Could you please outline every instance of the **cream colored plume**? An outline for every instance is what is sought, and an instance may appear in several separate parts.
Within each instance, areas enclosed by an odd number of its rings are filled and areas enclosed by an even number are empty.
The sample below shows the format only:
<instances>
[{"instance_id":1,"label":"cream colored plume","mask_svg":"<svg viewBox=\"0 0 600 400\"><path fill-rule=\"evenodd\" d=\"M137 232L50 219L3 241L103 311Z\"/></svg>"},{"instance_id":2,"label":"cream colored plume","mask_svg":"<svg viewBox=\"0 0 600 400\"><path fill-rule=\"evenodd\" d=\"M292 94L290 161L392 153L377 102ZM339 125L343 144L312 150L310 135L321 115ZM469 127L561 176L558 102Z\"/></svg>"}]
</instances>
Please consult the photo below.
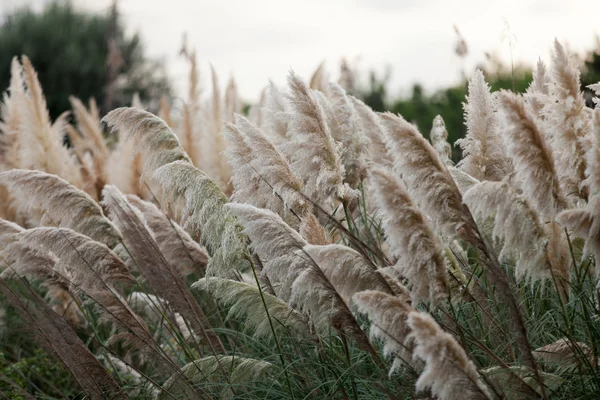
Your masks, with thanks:
<instances>
[{"instance_id":1,"label":"cream colored plume","mask_svg":"<svg viewBox=\"0 0 600 400\"><path fill-rule=\"evenodd\" d=\"M88 179L84 179L85 183L92 187L87 188L86 192L90 193L97 199L107 179L105 171L107 161L109 157L109 151L105 141L96 104L94 100L90 98L89 107L89 111L79 99L72 96L69 98L77 124L77 131L68 124L67 128L73 149L83 167L88 169ZM90 165L85 165L87 161Z\"/></svg>"},{"instance_id":2,"label":"cream colored plume","mask_svg":"<svg viewBox=\"0 0 600 400\"><path fill-rule=\"evenodd\" d=\"M70 275L63 267L57 265L59 261L57 257L47 250L43 249L36 245L22 242L16 234L24 232L24 229L11 224L4 220L0 220L0 270L4 269L0 275L0 279L9 279L17 277L38 281L47 289L46 296L54 311L75 325L82 326L86 323L85 319L72 295L68 292Z\"/></svg>"},{"instance_id":3,"label":"cream colored plume","mask_svg":"<svg viewBox=\"0 0 600 400\"><path fill-rule=\"evenodd\" d=\"M280 197L284 206L288 209L301 216L305 215L309 212L310 206L301 193L303 189L303 184L301 179L291 167L283 155L269 139L260 129L251 123L244 117L237 115L235 119L235 123L242 133L251 153L251 158L250 162L252 166L260 176L261 181L272 189L272 196L276 195Z\"/></svg>"},{"instance_id":4,"label":"cream colored plume","mask_svg":"<svg viewBox=\"0 0 600 400\"><path fill-rule=\"evenodd\" d=\"M464 235L471 237L476 235L473 221L467 208L462 202L462 197L459 190L447 169L435 150L428 141L424 139L415 126L407 122L401 117L388 113L379 115L385 129L388 149L395 161L394 168L397 175L402 176L411 197L427 216L431 218L435 226L446 237L454 237Z\"/></svg>"},{"instance_id":5,"label":"cream colored plume","mask_svg":"<svg viewBox=\"0 0 600 400\"><path fill-rule=\"evenodd\" d=\"M412 299L416 302L429 301L435 305L446 297L448 292L448 281L444 256L442 248L429 223L428 219L413 202L401 183L387 170L379 168L371 170L371 179L374 183L376 198L380 211L383 215L383 224L391 250L392 255L398 260L394 267L398 272L408 280Z\"/></svg>"},{"instance_id":6,"label":"cream colored plume","mask_svg":"<svg viewBox=\"0 0 600 400\"><path fill-rule=\"evenodd\" d=\"M35 71L29 59L23 55L22 60L24 80L27 90L24 96L20 96L21 101L19 108L21 115L19 127L20 153L20 168L34 169L57 175L74 185L81 188L83 184L79 169L68 149L63 146L64 128L63 122L59 120L57 124L52 125L43 93Z\"/></svg>"},{"instance_id":7,"label":"cream colored plume","mask_svg":"<svg viewBox=\"0 0 600 400\"><path fill-rule=\"evenodd\" d=\"M312 75L309 84L309 88L313 90L317 90L325 94L328 94L328 90L329 88L328 84L329 80L328 74L326 68L325 61L322 61Z\"/></svg>"},{"instance_id":8,"label":"cream colored plume","mask_svg":"<svg viewBox=\"0 0 600 400\"><path fill-rule=\"evenodd\" d=\"M232 175L232 169L225 155L228 146L221 133L224 120L224 114L217 74L212 64L211 67L212 94L209 102L205 109L204 116L204 125L202 153L202 166L207 175L213 179L228 196L231 192L232 188L229 182Z\"/></svg>"},{"instance_id":9,"label":"cream colored plume","mask_svg":"<svg viewBox=\"0 0 600 400\"><path fill-rule=\"evenodd\" d=\"M143 173L142 178L150 178L156 169L163 165L179 160L191 162L187 155L180 146L177 137L163 120L153 114L138 108L131 107L129 108L123 107L111 111L101 120L105 122L111 127L127 134L126 140L132 140L135 144L133 151L133 155L143 154Z\"/></svg>"},{"instance_id":10,"label":"cream colored plume","mask_svg":"<svg viewBox=\"0 0 600 400\"><path fill-rule=\"evenodd\" d=\"M161 119L147 112L133 108L121 108L111 112L104 118L109 124L126 131L136 140L136 151L144 151L144 175L151 177L162 187L162 200L165 204L182 205L182 226L198 235L201 231L201 239L211 257L206 273L227 277L236 270L244 270L248 265L245 259L245 241L235 221L224 208L227 198L216 183L203 172L194 166L179 144L177 137Z\"/></svg>"},{"instance_id":11,"label":"cream colored plume","mask_svg":"<svg viewBox=\"0 0 600 400\"><path fill-rule=\"evenodd\" d=\"M129 132L124 128L118 130L118 142L109 156L105 171L108 183L115 185L124 193L137 195L144 198L148 197L148 192L141 181L143 165L142 159L143 157L142 153L135 150L136 146L136 141L129 138ZM102 121L107 122L110 128L111 123L103 118Z\"/></svg>"},{"instance_id":12,"label":"cream colored plume","mask_svg":"<svg viewBox=\"0 0 600 400\"><path fill-rule=\"evenodd\" d=\"M362 101L352 96L348 96L352 102L356 111L362 122L362 129L365 135L370 139L371 143L368 149L369 151L369 159L373 162L387 167L387 166L391 167L393 162L386 149L384 133L383 128L376 113Z\"/></svg>"},{"instance_id":13,"label":"cream colored plume","mask_svg":"<svg viewBox=\"0 0 600 400\"><path fill-rule=\"evenodd\" d=\"M17 57L13 57L11 65L11 76L10 85L8 91L4 93L2 104L0 107L0 171L21 167L20 149L21 145L21 139L19 133L22 120L22 112L19 107L24 103L25 97L22 66L18 61ZM0 200L2 198L0 193Z\"/></svg>"},{"instance_id":14,"label":"cream colored plume","mask_svg":"<svg viewBox=\"0 0 600 400\"><path fill-rule=\"evenodd\" d=\"M376 290L384 293L393 294L386 280L366 258L355 250L346 246L339 244L330 244L326 245L308 245L304 246L303 250L310 258L323 272L329 281L347 304L349 304L352 297L355 293L367 290Z\"/></svg>"},{"instance_id":15,"label":"cream colored plume","mask_svg":"<svg viewBox=\"0 0 600 400\"><path fill-rule=\"evenodd\" d=\"M18 207L25 212L33 210L42 215L42 221L49 225L69 228L86 235L95 240L112 247L120 241L121 235L117 228L104 216L101 207L88 195L58 176L39 171L23 170L14 169L0 174L0 184L5 185L18 203Z\"/></svg>"},{"instance_id":16,"label":"cream colored plume","mask_svg":"<svg viewBox=\"0 0 600 400\"><path fill-rule=\"evenodd\" d=\"M500 126L497 114L497 103L492 95L481 70L477 70L469 82L469 91L464 108L465 122L467 129L467 136L463 139L458 140L457 144L463 149L463 158L457 166L468 174L480 180L500 180L511 172L511 164L505 153L500 132Z\"/></svg>"},{"instance_id":17,"label":"cream colored plume","mask_svg":"<svg viewBox=\"0 0 600 400\"><path fill-rule=\"evenodd\" d=\"M591 130L591 119L586 107L584 99L580 89L580 72L571 57L560 43L555 39L551 75L551 81L548 88L549 98L542 111L545 117L545 125L548 129L558 174L563 192L574 203L579 199L587 199L587 193L582 184L585 177L586 163L585 152L589 145L587 135Z\"/></svg>"},{"instance_id":18,"label":"cream colored plume","mask_svg":"<svg viewBox=\"0 0 600 400\"><path fill-rule=\"evenodd\" d=\"M264 292L261 294L257 286L233 280L217 278L203 278L192 285L193 289L201 290L211 293L218 303L228 307L227 318L237 321L243 321L245 326L251 331L256 338L272 338L273 332L268 318L271 318L275 332L278 336L291 334L300 339L306 339L311 336L308 322L304 316L291 308L283 301L274 296Z\"/></svg>"},{"instance_id":19,"label":"cream colored plume","mask_svg":"<svg viewBox=\"0 0 600 400\"><path fill-rule=\"evenodd\" d=\"M441 400L487 400L491 398L489 389L480 381L478 373L473 363L468 357L464 350L453 336L443 331L431 316L423 312L413 311L408 314L408 324L411 331L409 336L414 342L414 358L425 362L425 368L416 383L418 393L430 388L432 395Z\"/></svg>"},{"instance_id":20,"label":"cream colored plume","mask_svg":"<svg viewBox=\"0 0 600 400\"><path fill-rule=\"evenodd\" d=\"M264 131L274 144L278 146L287 139L289 120L286 110L286 102L284 96L279 90L272 80L266 90L265 97L265 105L262 111L264 113ZM263 129L263 125L260 125L262 130Z\"/></svg>"},{"instance_id":21,"label":"cream colored plume","mask_svg":"<svg viewBox=\"0 0 600 400\"><path fill-rule=\"evenodd\" d=\"M546 66L541 60L538 60L536 69L533 74L533 80L523 96L525 100L526 105L534 115L540 118L544 118L542 111L545 103L549 101L548 96L548 87L550 83L550 79L547 73Z\"/></svg>"},{"instance_id":22,"label":"cream colored plume","mask_svg":"<svg viewBox=\"0 0 600 400\"><path fill-rule=\"evenodd\" d=\"M181 120L177 130L175 131L180 141L181 146L190 157L195 166L201 167L203 160L202 148L200 147L202 128L201 124L200 101L201 90L199 80L199 74L195 50L187 53L187 49L184 53L190 64L189 75L189 84L188 97L182 107L181 116ZM167 126L174 126L165 119Z\"/></svg>"},{"instance_id":23,"label":"cream colored plume","mask_svg":"<svg viewBox=\"0 0 600 400\"><path fill-rule=\"evenodd\" d=\"M155 398L157 400L202 398L207 397L221 399L231 399L235 398L233 389L240 387L253 387L252 381L259 380L266 381L269 377L268 373L275 368L273 364L262 360L242 357L236 354L219 356L217 360L214 356L209 356L195 360L183 366L164 383ZM209 397L203 388L209 387L217 393L217 397Z\"/></svg>"},{"instance_id":24,"label":"cream colored plume","mask_svg":"<svg viewBox=\"0 0 600 400\"><path fill-rule=\"evenodd\" d=\"M525 107L523 98L507 91L500 91L498 98L505 122L505 128L504 132L508 149L508 153L513 162L516 177L525 197L541 216L543 221L553 218L560 211L568 208L568 203L560 186L553 155L540 128L536 119Z\"/></svg>"},{"instance_id":25,"label":"cream colored plume","mask_svg":"<svg viewBox=\"0 0 600 400\"><path fill-rule=\"evenodd\" d=\"M561 211L556 217L556 222L571 231L574 236L582 238L585 240L582 257L583 260L592 254L595 260L600 260L600 196L596 195L591 198L588 204L585 208L579 208ZM600 262L595 262L595 271L596 275L600 275Z\"/></svg>"},{"instance_id":26,"label":"cream colored plume","mask_svg":"<svg viewBox=\"0 0 600 400\"><path fill-rule=\"evenodd\" d=\"M154 178L160 185L162 189L162 200L170 203L183 202L182 225L185 229L200 234L201 240L211 257L205 273L209 276L214 275L222 277L229 277L236 272L244 271L248 266L246 244L246 239L241 233L241 228L225 206L228 200L216 183L200 170L193 166L189 161L179 160L164 165L155 171Z\"/></svg>"},{"instance_id":27,"label":"cream colored plume","mask_svg":"<svg viewBox=\"0 0 600 400\"><path fill-rule=\"evenodd\" d=\"M228 83L225 91L224 106L224 121L230 122L234 122L234 116L242 112L243 105L238 93L237 86L233 77L231 77Z\"/></svg>"},{"instance_id":28,"label":"cream colored plume","mask_svg":"<svg viewBox=\"0 0 600 400\"><path fill-rule=\"evenodd\" d=\"M282 148L291 161L292 168L302 176L306 184L307 195L314 200L326 199L332 196L337 199L343 199L346 195L346 190L343 184L344 174L344 167L339 156L337 147L330 131L323 109L314 94L298 76L291 72L288 79L291 92L289 96L290 108L289 135L292 141L286 144Z\"/></svg>"},{"instance_id":29,"label":"cream colored plume","mask_svg":"<svg viewBox=\"0 0 600 400\"><path fill-rule=\"evenodd\" d=\"M473 186L464 194L464 202L478 219L482 221L494 217L493 237L503 242L499 256L500 260L514 260L516 279L536 281L556 278L565 288L569 287L570 278L569 271L570 264L569 257L569 250L564 233L556 227L556 223L542 224L536 211L532 209L526 200L519 195L505 182L492 182L486 181Z\"/></svg>"},{"instance_id":30,"label":"cream colored plume","mask_svg":"<svg viewBox=\"0 0 600 400\"><path fill-rule=\"evenodd\" d=\"M341 146L341 159L344 166L345 175L344 180L351 188L356 189L362 181L366 178L367 170L368 156L370 149L371 140L364 134L362 121L355 109L354 105L349 97L341 86L334 83L329 83L330 100L333 111L334 123L331 130L332 136Z\"/></svg>"},{"instance_id":31,"label":"cream colored plume","mask_svg":"<svg viewBox=\"0 0 600 400\"><path fill-rule=\"evenodd\" d=\"M580 342L575 342L567 338L561 338L552 343L536 349L534 353L537 359L549 363L563 366L566 364L582 364L587 363L594 364L594 354L592 349L584 343Z\"/></svg>"},{"instance_id":32,"label":"cream colored plume","mask_svg":"<svg viewBox=\"0 0 600 400\"><path fill-rule=\"evenodd\" d=\"M253 152L251 148L248 144L244 135L238 126L225 122L224 138L229 142L227 153L226 151L229 162L232 166L234 171L231 180L233 187L233 192L231 197L231 201L238 202L244 202L262 208L268 208L280 214L283 212L283 205L280 199L276 197L267 181L264 180L254 164L257 154Z\"/></svg>"},{"instance_id":33,"label":"cream colored plume","mask_svg":"<svg viewBox=\"0 0 600 400\"><path fill-rule=\"evenodd\" d=\"M389 372L390 376L404 365L412 365L412 345L405 342L410 332L407 322L408 314L415 309L411 305L409 296L407 292L402 295L393 296L379 291L370 290L356 293L352 299L357 308L358 312L367 315L371 324L369 331L371 340L378 339L383 340L383 353L385 357L395 357Z\"/></svg>"},{"instance_id":34,"label":"cream colored plume","mask_svg":"<svg viewBox=\"0 0 600 400\"><path fill-rule=\"evenodd\" d=\"M21 122L21 115L20 106L23 102L24 95L25 96L22 67L17 58L13 57L11 65L11 78L8 92L3 94L3 100L0 106L0 172L3 171L21 167L21 139L19 133L19 129ZM5 188L0 186L0 218L15 220L19 219L16 209L12 206L9 194Z\"/></svg>"},{"instance_id":35,"label":"cream colored plume","mask_svg":"<svg viewBox=\"0 0 600 400\"><path fill-rule=\"evenodd\" d=\"M586 155L586 169L585 173L586 177L584 183L589 193L589 198L600 195L600 108L596 107L593 112L593 128L590 133L590 145Z\"/></svg>"},{"instance_id":36,"label":"cream colored plume","mask_svg":"<svg viewBox=\"0 0 600 400\"><path fill-rule=\"evenodd\" d=\"M301 218L299 229L298 229L300 234L308 243L316 245L325 245L333 243L329 233L313 213L308 213Z\"/></svg>"},{"instance_id":37,"label":"cream colored plume","mask_svg":"<svg viewBox=\"0 0 600 400\"><path fill-rule=\"evenodd\" d=\"M134 282L133 278L121 260L104 244L97 242L86 236L67 228L41 227L23 231L16 236L17 240L23 244L51 251L60 260L54 270L61 268L68 272L70 281L84 290L88 288L105 289L107 284L113 285L119 282Z\"/></svg>"},{"instance_id":38,"label":"cream colored plume","mask_svg":"<svg viewBox=\"0 0 600 400\"><path fill-rule=\"evenodd\" d=\"M209 260L209 257L205 249L192 239L188 233L178 224L174 221L170 220L168 216L156 206L153 203L147 202L134 195L127 195L127 201L141 212L143 220L156 242L161 252L169 263L184 276L194 273L203 275L204 271Z\"/></svg>"},{"instance_id":39,"label":"cream colored plume","mask_svg":"<svg viewBox=\"0 0 600 400\"><path fill-rule=\"evenodd\" d=\"M461 170L453 166L448 165L448 169L450 174L458 187L460 191L463 196L468 189L474 185L479 183L480 181Z\"/></svg>"},{"instance_id":40,"label":"cream colored plume","mask_svg":"<svg viewBox=\"0 0 600 400\"><path fill-rule=\"evenodd\" d=\"M280 216L269 210L257 208L247 204L230 203L225 205L237 219L244 228L244 232L250 239L253 250L260 258L264 267L262 274L268 278L277 296L287 301L290 297L292 284L302 270L306 268L306 261L295 253L308 244L300 235L300 234L284 222Z\"/></svg>"},{"instance_id":41,"label":"cream colored plume","mask_svg":"<svg viewBox=\"0 0 600 400\"><path fill-rule=\"evenodd\" d=\"M307 315L314 326L321 332L325 332L331 328L354 339L359 346L376 358L376 353L369 343L339 292L307 252L300 250L307 244L297 232L291 228L276 214L270 211L243 204L229 203L228 207L244 227L252 243L254 251L263 262L264 268L262 272L269 280L277 296L286 301L294 309Z\"/></svg>"},{"instance_id":42,"label":"cream colored plume","mask_svg":"<svg viewBox=\"0 0 600 400\"><path fill-rule=\"evenodd\" d=\"M430 140L433 146L436 150L444 163L449 166L453 166L454 164L452 160L452 148L448 141L448 133L446 129L444 121L441 115L437 115L433 120L432 129L430 133Z\"/></svg>"}]
</instances>

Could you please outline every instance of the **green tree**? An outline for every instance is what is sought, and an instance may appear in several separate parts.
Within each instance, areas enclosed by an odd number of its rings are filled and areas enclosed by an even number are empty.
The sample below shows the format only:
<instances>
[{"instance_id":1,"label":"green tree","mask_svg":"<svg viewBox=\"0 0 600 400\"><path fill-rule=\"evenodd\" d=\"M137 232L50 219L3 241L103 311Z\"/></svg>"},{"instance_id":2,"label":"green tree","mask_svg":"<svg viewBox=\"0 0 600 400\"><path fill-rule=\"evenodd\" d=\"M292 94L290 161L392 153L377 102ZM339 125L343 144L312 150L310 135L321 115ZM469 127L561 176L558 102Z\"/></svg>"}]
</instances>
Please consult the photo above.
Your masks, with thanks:
<instances>
[{"instance_id":1,"label":"green tree","mask_svg":"<svg viewBox=\"0 0 600 400\"><path fill-rule=\"evenodd\" d=\"M93 14L75 9L69 1L57 1L50 3L40 14L28 9L19 10L0 21L0 90L7 88L9 83L11 58L26 54L31 60L37 71L46 96L49 110L53 117L70 108L68 97L74 95L85 100L94 96L100 106L106 105L107 88L112 80L112 107L128 104L134 92L138 92L142 100L157 99L162 95L170 95L169 83L161 63L147 59L138 34L131 37L125 35L123 25L115 14ZM111 78L109 61L115 71Z\"/></svg>"}]
</instances>

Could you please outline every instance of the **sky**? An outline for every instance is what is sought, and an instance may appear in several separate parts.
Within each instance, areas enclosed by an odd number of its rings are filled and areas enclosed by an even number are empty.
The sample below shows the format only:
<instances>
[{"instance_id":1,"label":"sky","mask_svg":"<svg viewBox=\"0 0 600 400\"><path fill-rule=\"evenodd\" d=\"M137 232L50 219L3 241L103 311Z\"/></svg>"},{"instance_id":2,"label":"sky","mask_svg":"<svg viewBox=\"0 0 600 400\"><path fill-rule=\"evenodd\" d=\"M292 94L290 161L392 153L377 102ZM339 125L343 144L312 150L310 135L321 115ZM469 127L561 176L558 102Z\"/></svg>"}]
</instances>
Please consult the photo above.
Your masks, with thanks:
<instances>
[{"instance_id":1,"label":"sky","mask_svg":"<svg viewBox=\"0 0 600 400\"><path fill-rule=\"evenodd\" d=\"M574 52L581 53L595 46L598 30L597 17L600 13L600 2L589 0L514 0L492 1L471 0L457 1L433 0L225 0L119 0L120 14L130 32L139 32L150 56L164 60L177 91L182 94L187 86L187 63L178 54L185 31L190 47L195 48L200 62L200 72L206 88L209 77L209 62L216 68L222 87L232 75L244 100L254 102L269 79L282 86L290 69L307 79L323 60L333 79L337 78L340 60L345 57L365 79L371 69L383 74L387 67L391 70L390 96L409 93L413 83L420 82L428 92L459 82L463 70L468 73L485 60L485 52L495 53L506 62L523 62L532 65L539 59L549 61L552 42L556 38ZM112 0L71 0L78 7L107 13ZM0 0L0 13L27 3L37 7L49 0ZM468 46L469 54L462 60L453 52L457 37L453 25L458 27Z\"/></svg>"}]
</instances>

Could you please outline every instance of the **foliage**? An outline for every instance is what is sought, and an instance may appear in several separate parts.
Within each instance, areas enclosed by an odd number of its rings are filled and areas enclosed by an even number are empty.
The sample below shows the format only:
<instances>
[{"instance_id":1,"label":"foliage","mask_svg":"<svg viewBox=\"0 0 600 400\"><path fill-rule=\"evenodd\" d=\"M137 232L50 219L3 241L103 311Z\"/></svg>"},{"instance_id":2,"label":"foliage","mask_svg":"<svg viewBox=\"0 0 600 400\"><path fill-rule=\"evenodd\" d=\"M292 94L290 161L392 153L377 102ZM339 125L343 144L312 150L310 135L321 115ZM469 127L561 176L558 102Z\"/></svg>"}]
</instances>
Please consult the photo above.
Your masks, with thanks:
<instances>
[{"instance_id":1,"label":"foliage","mask_svg":"<svg viewBox=\"0 0 600 400\"><path fill-rule=\"evenodd\" d=\"M70 1L56 0L48 4L40 14L28 9L22 9L4 17L0 24L0 88L8 87L11 59L16 56L27 55L36 67L42 85L45 89L50 113L54 118L70 107L69 98L72 95L85 100L94 97L101 106L103 105L109 80L107 61L109 53L109 42L112 20L110 15L92 14L75 9ZM162 95L169 95L170 91L164 70L160 64L147 58L140 38L137 34L130 37L126 35L123 24L118 19L115 28L115 37L120 54L121 62L116 79L117 85L114 107L130 103L133 93L137 92L142 100L158 99Z\"/></svg>"}]
</instances>

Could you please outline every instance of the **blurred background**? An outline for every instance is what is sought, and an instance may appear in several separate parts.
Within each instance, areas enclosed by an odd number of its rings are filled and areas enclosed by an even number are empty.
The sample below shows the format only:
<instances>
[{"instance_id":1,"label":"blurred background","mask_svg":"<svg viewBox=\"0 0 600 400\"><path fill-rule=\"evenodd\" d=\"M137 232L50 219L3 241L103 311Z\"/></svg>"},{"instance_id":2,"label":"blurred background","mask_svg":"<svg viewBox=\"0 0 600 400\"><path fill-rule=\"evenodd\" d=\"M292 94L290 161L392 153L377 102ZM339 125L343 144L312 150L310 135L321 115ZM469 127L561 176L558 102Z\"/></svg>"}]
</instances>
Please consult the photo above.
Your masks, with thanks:
<instances>
[{"instance_id":1,"label":"blurred background","mask_svg":"<svg viewBox=\"0 0 600 400\"><path fill-rule=\"evenodd\" d=\"M379 111L388 110L400 113L427 134L436 115L442 114L452 142L464 134L462 103L466 93L466 81L476 68L482 69L492 89L507 88L523 91L531 79L531 71L539 57L547 62L554 37L558 39L580 58L583 86L600 81L600 47L596 20L600 10L600 1L527 0L482 1L406 0L307 0L295 2L281 0L223 1L179 0L0 0L0 89L8 87L11 57L24 54L29 56L38 72L53 117L70 108L68 96L74 95L82 99L95 97L103 111L130 103L135 92L150 109L157 108L161 96L167 96L175 107L187 91L189 65L181 49L195 50L204 87L209 87L210 65L214 66L223 88L233 76L245 105L256 103L269 79L280 85L284 84L288 71L292 69L308 80L320 65L333 80L343 79L346 89Z\"/></svg>"}]
</instances>

